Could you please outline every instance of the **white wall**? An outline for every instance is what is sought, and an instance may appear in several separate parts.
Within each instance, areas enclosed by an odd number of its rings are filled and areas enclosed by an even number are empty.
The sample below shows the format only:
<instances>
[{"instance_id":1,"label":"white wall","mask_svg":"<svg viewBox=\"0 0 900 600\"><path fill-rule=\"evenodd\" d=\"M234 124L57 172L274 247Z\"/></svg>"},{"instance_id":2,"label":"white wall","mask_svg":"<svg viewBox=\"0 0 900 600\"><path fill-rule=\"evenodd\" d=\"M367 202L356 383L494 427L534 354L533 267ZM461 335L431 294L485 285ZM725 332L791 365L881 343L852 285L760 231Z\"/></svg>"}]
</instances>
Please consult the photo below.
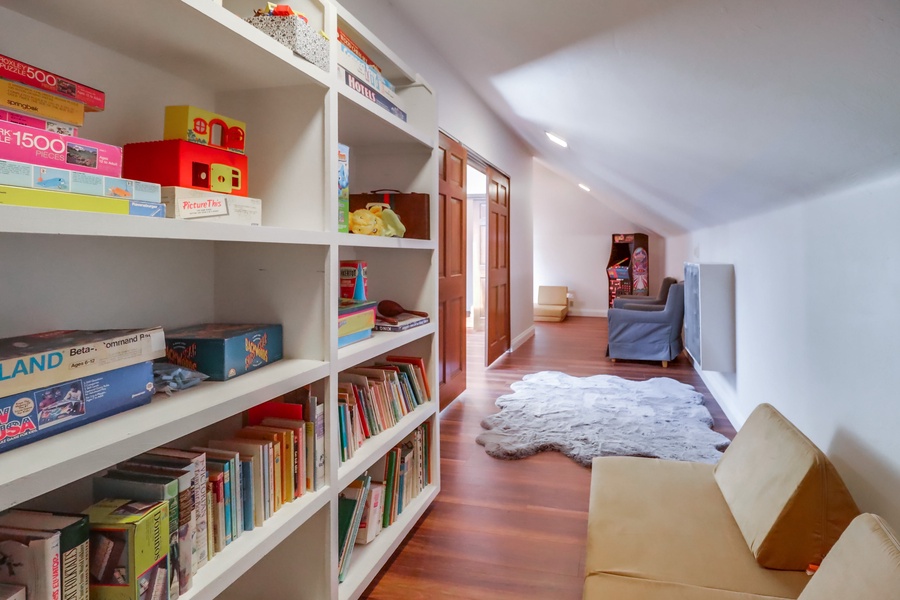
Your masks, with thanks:
<instances>
[{"instance_id":1,"label":"white wall","mask_svg":"<svg viewBox=\"0 0 900 600\"><path fill-rule=\"evenodd\" d=\"M703 373L705 380L736 426L741 425L754 407L763 401L773 404L830 456L863 510L881 514L896 527L900 525L900 373L900 239L900 170L889 177L751 218L668 240L667 270L679 270L684 260L734 263L736 276L737 364L736 374Z\"/></svg>"},{"instance_id":2,"label":"white wall","mask_svg":"<svg viewBox=\"0 0 900 600\"><path fill-rule=\"evenodd\" d=\"M532 277L533 235L532 230L532 151L497 118L419 32L385 0L342 0L342 4L411 67L421 75L437 93L439 127L485 158L490 163L509 176L511 181L510 238L510 287L511 337L514 342L533 328Z\"/></svg>"},{"instance_id":3,"label":"white wall","mask_svg":"<svg viewBox=\"0 0 900 600\"><path fill-rule=\"evenodd\" d=\"M646 228L634 223L608 207L596 195L586 192L535 158L534 170L534 298L540 285L566 285L575 296L570 313L577 316L606 316L608 307L608 280L605 272L611 249L611 237L613 233L648 232ZM655 294L663 277L669 273L664 273L664 241L659 236L650 233L650 277L651 293Z\"/></svg>"}]
</instances>

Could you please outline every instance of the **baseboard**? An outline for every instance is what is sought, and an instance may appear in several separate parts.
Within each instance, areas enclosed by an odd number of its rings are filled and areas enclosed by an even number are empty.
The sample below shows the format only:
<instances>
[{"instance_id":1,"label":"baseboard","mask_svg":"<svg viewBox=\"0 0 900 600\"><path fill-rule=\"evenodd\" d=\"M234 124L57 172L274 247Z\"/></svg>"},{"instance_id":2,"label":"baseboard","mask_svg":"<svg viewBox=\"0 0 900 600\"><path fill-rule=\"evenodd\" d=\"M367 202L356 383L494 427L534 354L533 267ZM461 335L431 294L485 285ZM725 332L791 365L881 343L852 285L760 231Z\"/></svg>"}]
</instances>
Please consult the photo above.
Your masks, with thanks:
<instances>
[{"instance_id":1,"label":"baseboard","mask_svg":"<svg viewBox=\"0 0 900 600\"><path fill-rule=\"evenodd\" d=\"M595 317L599 317L606 318L608 315L608 309L577 309L573 308L568 311L568 314L572 316Z\"/></svg>"},{"instance_id":2,"label":"baseboard","mask_svg":"<svg viewBox=\"0 0 900 600\"><path fill-rule=\"evenodd\" d=\"M725 386L717 373L708 371L704 371L699 368L696 362L687 355L694 367L709 390L711 394L725 414L734 428L738 430L743 426L748 416L738 409L735 395L733 391Z\"/></svg>"},{"instance_id":3,"label":"baseboard","mask_svg":"<svg viewBox=\"0 0 900 600\"><path fill-rule=\"evenodd\" d=\"M517 349L529 339L535 335L535 327L532 325L522 333L514 338L511 343L510 352L512 352Z\"/></svg>"}]
</instances>

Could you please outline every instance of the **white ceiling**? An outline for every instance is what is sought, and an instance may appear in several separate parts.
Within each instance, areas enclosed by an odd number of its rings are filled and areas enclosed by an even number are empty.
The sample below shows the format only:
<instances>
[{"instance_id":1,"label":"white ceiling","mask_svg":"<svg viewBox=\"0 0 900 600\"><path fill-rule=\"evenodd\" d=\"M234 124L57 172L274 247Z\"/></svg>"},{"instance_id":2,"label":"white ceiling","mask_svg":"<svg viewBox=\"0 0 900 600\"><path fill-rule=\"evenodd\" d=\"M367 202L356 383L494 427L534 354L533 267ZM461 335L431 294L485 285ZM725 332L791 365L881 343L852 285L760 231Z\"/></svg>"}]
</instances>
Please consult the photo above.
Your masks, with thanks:
<instances>
[{"instance_id":1,"label":"white ceiling","mask_svg":"<svg viewBox=\"0 0 900 600\"><path fill-rule=\"evenodd\" d=\"M649 213L663 234L719 224L900 170L900 0L500 0L388 0L428 36L434 45L496 112L553 167L592 187L600 198L614 195ZM568 150L554 146L543 134L550 129L568 140Z\"/></svg>"}]
</instances>

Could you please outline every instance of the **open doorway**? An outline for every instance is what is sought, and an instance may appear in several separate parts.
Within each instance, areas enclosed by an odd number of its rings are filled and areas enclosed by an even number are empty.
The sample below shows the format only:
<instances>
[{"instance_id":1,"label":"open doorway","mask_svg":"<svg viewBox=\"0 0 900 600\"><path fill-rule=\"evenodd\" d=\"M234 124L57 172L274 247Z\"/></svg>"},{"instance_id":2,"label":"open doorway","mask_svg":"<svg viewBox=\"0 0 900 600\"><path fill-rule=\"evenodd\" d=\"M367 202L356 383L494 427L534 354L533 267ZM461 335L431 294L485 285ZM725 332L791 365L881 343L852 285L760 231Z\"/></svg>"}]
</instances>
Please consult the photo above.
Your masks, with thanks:
<instances>
[{"instance_id":1,"label":"open doorway","mask_svg":"<svg viewBox=\"0 0 900 600\"><path fill-rule=\"evenodd\" d=\"M439 363L441 410L466 389L467 331L482 335L485 367L492 363L510 348L509 279L509 258L510 178L458 142L441 131L439 149L439 199L440 237L438 241L439 267L439 307L438 330L440 350ZM471 193L467 181L471 175L473 181ZM468 196L473 196L471 209Z\"/></svg>"},{"instance_id":2,"label":"open doorway","mask_svg":"<svg viewBox=\"0 0 900 600\"><path fill-rule=\"evenodd\" d=\"M486 174L470 164L467 168L467 306L466 322L467 333L479 333L483 336L485 325L485 316L486 254L486 231L487 227L486 214L487 182Z\"/></svg>"}]
</instances>

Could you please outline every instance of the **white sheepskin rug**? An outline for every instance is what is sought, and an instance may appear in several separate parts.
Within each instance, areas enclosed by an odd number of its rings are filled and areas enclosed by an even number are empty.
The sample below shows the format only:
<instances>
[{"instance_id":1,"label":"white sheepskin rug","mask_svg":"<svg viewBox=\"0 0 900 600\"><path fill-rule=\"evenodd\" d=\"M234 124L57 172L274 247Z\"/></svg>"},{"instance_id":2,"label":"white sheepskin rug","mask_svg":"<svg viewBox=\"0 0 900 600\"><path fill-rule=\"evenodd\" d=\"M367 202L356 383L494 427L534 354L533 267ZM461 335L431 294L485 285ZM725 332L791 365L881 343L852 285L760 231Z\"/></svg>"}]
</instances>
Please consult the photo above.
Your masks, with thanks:
<instances>
[{"instance_id":1,"label":"white sheepskin rug","mask_svg":"<svg viewBox=\"0 0 900 600\"><path fill-rule=\"evenodd\" d=\"M502 459L519 459L547 450L559 451L588 468L593 458L600 456L635 456L710 463L716 463L729 443L728 438L712 430L713 418L702 402L702 395L689 385L664 377L641 381L633 381L613 376L602 375L580 378L558 372L546 371L524 376L523 380L512 384L513 393L498 398L496 404L501 410L481 421L486 430L476 438L490 456Z\"/></svg>"}]
</instances>

